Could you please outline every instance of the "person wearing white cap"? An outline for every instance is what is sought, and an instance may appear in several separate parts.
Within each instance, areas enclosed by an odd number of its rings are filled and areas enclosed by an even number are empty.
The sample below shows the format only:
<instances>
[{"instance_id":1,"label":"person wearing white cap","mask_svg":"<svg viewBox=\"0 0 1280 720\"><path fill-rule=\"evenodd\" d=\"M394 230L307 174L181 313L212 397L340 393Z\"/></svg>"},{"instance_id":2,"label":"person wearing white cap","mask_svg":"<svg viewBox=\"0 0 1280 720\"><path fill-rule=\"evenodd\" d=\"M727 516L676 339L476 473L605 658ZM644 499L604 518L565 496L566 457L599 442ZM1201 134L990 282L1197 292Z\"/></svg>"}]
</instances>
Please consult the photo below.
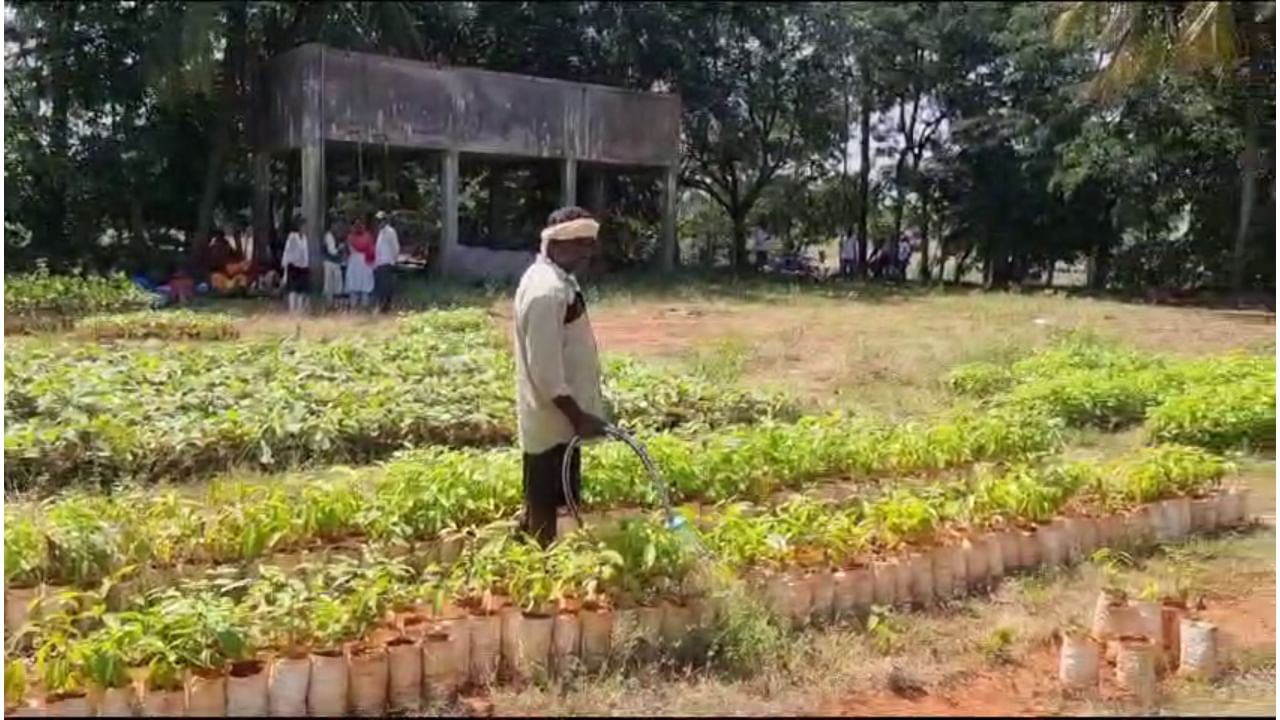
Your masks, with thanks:
<instances>
[{"instance_id":1,"label":"person wearing white cap","mask_svg":"<svg viewBox=\"0 0 1280 720\"><path fill-rule=\"evenodd\" d=\"M586 309L585 299L574 274L585 269L595 252L599 225L586 210L571 205L552 212L541 234L541 252L522 276L514 298L514 329L518 430L523 453L524 531L546 547L555 540L557 510L566 504L562 473L567 444L576 435L586 439L603 436L604 428L600 365L596 343ZM581 491L580 455L576 449L571 460L570 490L577 502Z\"/></svg>"},{"instance_id":2,"label":"person wearing white cap","mask_svg":"<svg viewBox=\"0 0 1280 720\"><path fill-rule=\"evenodd\" d=\"M385 312L390 309L394 293L394 268L399 259L400 249L398 235L387 214L381 210L374 215L379 228L376 242L374 266L374 293L379 311Z\"/></svg>"}]
</instances>

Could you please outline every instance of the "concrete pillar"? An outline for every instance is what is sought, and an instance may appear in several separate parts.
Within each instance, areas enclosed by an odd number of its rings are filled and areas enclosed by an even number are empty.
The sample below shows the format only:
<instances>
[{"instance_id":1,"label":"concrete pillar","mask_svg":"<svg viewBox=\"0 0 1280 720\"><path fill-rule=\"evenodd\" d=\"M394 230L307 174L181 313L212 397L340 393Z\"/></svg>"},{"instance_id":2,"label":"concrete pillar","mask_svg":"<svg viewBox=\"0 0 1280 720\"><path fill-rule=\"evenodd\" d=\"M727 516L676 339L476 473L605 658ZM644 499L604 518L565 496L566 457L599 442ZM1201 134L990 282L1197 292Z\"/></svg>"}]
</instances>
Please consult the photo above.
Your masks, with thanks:
<instances>
[{"instance_id":1,"label":"concrete pillar","mask_svg":"<svg viewBox=\"0 0 1280 720\"><path fill-rule=\"evenodd\" d=\"M566 158L562 160L561 173L561 207L568 206L577 205L577 161L572 158Z\"/></svg>"},{"instance_id":2,"label":"concrete pillar","mask_svg":"<svg viewBox=\"0 0 1280 720\"><path fill-rule=\"evenodd\" d=\"M660 246L660 267L665 271L670 271L674 269L676 256L676 230L678 190L677 184L679 168L673 165L664 169L662 188L662 212Z\"/></svg>"},{"instance_id":3,"label":"concrete pillar","mask_svg":"<svg viewBox=\"0 0 1280 720\"><path fill-rule=\"evenodd\" d=\"M598 218L603 217L607 209L605 174L603 167L597 166L590 176L591 180L588 193L588 210Z\"/></svg>"},{"instance_id":4,"label":"concrete pillar","mask_svg":"<svg viewBox=\"0 0 1280 720\"><path fill-rule=\"evenodd\" d=\"M253 157L253 190L252 211L253 253L254 257L250 259L256 263L265 257L269 243L271 223L270 192L270 172L271 154L265 150L257 150Z\"/></svg>"},{"instance_id":5,"label":"concrete pillar","mask_svg":"<svg viewBox=\"0 0 1280 720\"><path fill-rule=\"evenodd\" d=\"M455 150L447 150L442 154L441 169L441 236L439 248L439 256L435 259L434 268L437 275L447 273L459 243L458 230L459 181L460 159L459 152Z\"/></svg>"},{"instance_id":6,"label":"concrete pillar","mask_svg":"<svg viewBox=\"0 0 1280 720\"><path fill-rule=\"evenodd\" d=\"M325 182L325 144L323 140L316 140L306 143L302 148L301 159L302 214L306 222L311 275L311 291L316 294L322 289L323 283L322 243L325 230L327 205Z\"/></svg>"}]
</instances>

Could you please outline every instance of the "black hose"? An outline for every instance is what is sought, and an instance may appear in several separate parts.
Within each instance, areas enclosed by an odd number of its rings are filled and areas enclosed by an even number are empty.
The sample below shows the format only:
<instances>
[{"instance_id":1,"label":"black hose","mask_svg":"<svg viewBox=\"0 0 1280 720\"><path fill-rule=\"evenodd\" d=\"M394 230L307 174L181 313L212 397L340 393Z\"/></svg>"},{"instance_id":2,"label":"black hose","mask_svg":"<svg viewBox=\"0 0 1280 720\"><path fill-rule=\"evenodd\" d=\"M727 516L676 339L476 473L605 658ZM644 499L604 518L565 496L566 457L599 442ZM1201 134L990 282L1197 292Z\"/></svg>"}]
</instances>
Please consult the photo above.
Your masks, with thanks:
<instances>
[{"instance_id":1,"label":"black hose","mask_svg":"<svg viewBox=\"0 0 1280 720\"><path fill-rule=\"evenodd\" d=\"M621 429L611 424L606 424L604 428L605 435L624 442L638 455L648 474L663 506L667 527L674 526L674 517L666 484L643 444ZM562 468L562 483L566 504L580 527L584 525L576 502L573 496L571 480L571 465L574 453L582 442L582 437L575 435L569 442L565 452Z\"/></svg>"}]
</instances>

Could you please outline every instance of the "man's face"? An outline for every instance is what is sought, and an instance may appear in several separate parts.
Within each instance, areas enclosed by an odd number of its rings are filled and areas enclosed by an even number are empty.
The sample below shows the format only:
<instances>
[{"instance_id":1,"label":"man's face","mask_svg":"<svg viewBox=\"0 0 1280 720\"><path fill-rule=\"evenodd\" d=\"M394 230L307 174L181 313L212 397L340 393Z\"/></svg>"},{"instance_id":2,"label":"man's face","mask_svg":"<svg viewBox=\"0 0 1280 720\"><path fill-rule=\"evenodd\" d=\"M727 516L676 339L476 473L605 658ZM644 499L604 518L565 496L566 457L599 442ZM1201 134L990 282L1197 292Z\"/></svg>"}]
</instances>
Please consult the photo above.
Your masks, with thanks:
<instances>
[{"instance_id":1,"label":"man's face","mask_svg":"<svg viewBox=\"0 0 1280 720\"><path fill-rule=\"evenodd\" d=\"M548 255L550 259L570 273L579 273L587 268L596 251L597 243L595 237L586 237L569 239L553 242L548 245Z\"/></svg>"}]
</instances>

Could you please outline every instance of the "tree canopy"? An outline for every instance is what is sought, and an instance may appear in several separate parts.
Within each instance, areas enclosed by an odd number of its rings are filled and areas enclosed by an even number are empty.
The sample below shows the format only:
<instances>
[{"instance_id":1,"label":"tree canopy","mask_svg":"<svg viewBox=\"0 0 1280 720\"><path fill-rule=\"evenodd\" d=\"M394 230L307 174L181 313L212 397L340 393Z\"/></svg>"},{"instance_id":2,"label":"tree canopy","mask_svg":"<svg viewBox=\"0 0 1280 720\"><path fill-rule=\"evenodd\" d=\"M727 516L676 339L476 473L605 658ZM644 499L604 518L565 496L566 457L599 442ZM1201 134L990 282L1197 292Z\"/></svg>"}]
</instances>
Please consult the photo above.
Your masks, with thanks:
<instances>
[{"instance_id":1,"label":"tree canopy","mask_svg":"<svg viewBox=\"0 0 1280 720\"><path fill-rule=\"evenodd\" d=\"M505 2L33 2L14 2L6 19L5 253L12 269L44 261L55 268L136 269L182 255L202 243L217 219L243 213L250 204L255 110L263 100L262 67L272 56L305 42L460 65L681 94L683 260L746 264L746 229L761 221L793 247L826 242L852 231L872 246L907 232L921 240L923 280L937 277L939 267L980 264L990 285L1016 282L1059 261L1087 261L1094 286L1274 286L1274 2L1162 3L869 2L815 3ZM360 157L359 177L374 176L378 200L433 215L434 173L421 167L371 170L373 158ZM617 182L610 209L634 237L655 233L657 193L635 178ZM490 212L513 218L553 202L555 188L535 179L511 188L511 205ZM635 242L618 259L641 260L653 243ZM333 192L333 203L353 207L351 192Z\"/></svg>"}]
</instances>

